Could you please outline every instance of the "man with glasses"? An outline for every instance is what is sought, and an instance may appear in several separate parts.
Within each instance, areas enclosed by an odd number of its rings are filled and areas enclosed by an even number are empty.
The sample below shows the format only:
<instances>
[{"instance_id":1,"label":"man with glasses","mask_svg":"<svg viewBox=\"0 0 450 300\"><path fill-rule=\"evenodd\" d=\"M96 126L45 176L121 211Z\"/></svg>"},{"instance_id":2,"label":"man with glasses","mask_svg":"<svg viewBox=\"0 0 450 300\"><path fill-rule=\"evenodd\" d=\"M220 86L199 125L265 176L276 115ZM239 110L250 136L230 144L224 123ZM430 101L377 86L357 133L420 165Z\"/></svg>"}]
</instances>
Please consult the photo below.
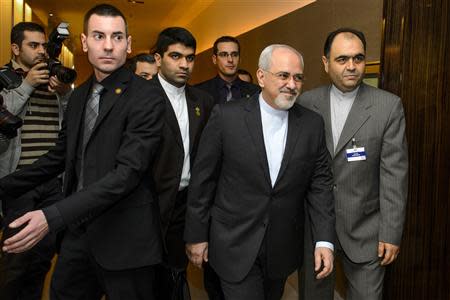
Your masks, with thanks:
<instances>
[{"instance_id":1,"label":"man with glasses","mask_svg":"<svg viewBox=\"0 0 450 300\"><path fill-rule=\"evenodd\" d=\"M313 224L316 247L314 259L319 278L327 276L333 269L333 245L335 224L330 157L326 148L323 119L319 115L294 103L303 85L303 59L299 52L287 45L270 45L263 50L260 57L257 78L262 91L248 99L243 99L215 106L201 137L198 152L192 173L188 198L185 232L186 250L190 261L199 268L206 260L218 274L225 298L235 300L246 299L281 299L287 276L295 271L299 263L299 255L303 250L304 219L309 216Z\"/></svg>"},{"instance_id":2,"label":"man with glasses","mask_svg":"<svg viewBox=\"0 0 450 300\"><path fill-rule=\"evenodd\" d=\"M214 99L216 103L224 103L232 100L236 100L242 98L248 98L259 91L259 87L254 84L242 81L238 76L238 68L240 60L240 44L236 38L229 36L222 36L214 42L212 59L213 63L217 67L218 75L195 86L209 93Z\"/></svg>"},{"instance_id":3,"label":"man with glasses","mask_svg":"<svg viewBox=\"0 0 450 300\"><path fill-rule=\"evenodd\" d=\"M407 176L408 166L407 147L405 135L405 119L401 100L397 96L362 83L365 67L366 40L363 33L350 28L341 28L329 34L325 43L323 61L325 69L333 84L315 89L301 96L300 103L323 115L325 124L327 148L331 154L334 179L333 191L335 196L337 245L336 256L341 260L345 276L348 280L347 299L382 299L382 292L385 267L397 258L403 227L407 194ZM299 289L304 292L304 299L333 299L334 287L334 275L324 279L315 279L315 271L308 259L313 252L305 248L305 265L304 288ZM312 244L309 226L306 226L305 243L308 248Z\"/></svg>"}]
</instances>

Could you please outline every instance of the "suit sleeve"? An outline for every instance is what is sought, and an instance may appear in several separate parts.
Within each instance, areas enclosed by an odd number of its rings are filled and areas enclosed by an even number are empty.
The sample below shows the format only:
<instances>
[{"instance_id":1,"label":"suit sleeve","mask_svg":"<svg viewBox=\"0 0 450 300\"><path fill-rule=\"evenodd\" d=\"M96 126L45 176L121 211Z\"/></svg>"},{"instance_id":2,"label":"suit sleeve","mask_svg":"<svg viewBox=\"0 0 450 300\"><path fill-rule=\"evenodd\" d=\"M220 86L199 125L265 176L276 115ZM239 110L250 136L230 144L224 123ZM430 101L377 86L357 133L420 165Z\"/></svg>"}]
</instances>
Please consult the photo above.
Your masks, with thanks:
<instances>
[{"instance_id":1,"label":"suit sleeve","mask_svg":"<svg viewBox=\"0 0 450 300\"><path fill-rule=\"evenodd\" d=\"M332 189L333 182L331 168L331 158L326 146L323 120L320 118L320 126L318 126L317 130L320 134L318 146L315 152L317 153L310 185L307 196L307 207L310 218L313 238L314 243L318 241L326 241L335 244L335 220L334 199Z\"/></svg>"},{"instance_id":2,"label":"suit sleeve","mask_svg":"<svg viewBox=\"0 0 450 300\"><path fill-rule=\"evenodd\" d=\"M153 161L160 142L163 123L164 103L161 93L156 89L152 87L152 90L141 90L133 101L130 111L128 113L128 122L124 133L120 133L122 136L122 141L116 156L116 167L110 171L103 177L86 188L54 204L61 215L65 224L69 224L73 223L77 225L87 222L99 215L118 201L129 195L140 183L145 173L149 171L150 163Z\"/></svg>"},{"instance_id":3,"label":"suit sleeve","mask_svg":"<svg viewBox=\"0 0 450 300\"><path fill-rule=\"evenodd\" d=\"M210 209L214 200L222 158L221 110L220 105L216 105L213 109L210 117L201 137L198 150L191 177L188 196L184 236L184 240L188 243L195 243L208 241Z\"/></svg>"},{"instance_id":4,"label":"suit sleeve","mask_svg":"<svg viewBox=\"0 0 450 300\"><path fill-rule=\"evenodd\" d=\"M395 98L395 103L384 131L380 159L380 184L379 191L381 218L379 236L379 240L393 244L400 245L405 215L408 185L408 152L405 131L405 119L402 104L400 98Z\"/></svg>"}]
</instances>

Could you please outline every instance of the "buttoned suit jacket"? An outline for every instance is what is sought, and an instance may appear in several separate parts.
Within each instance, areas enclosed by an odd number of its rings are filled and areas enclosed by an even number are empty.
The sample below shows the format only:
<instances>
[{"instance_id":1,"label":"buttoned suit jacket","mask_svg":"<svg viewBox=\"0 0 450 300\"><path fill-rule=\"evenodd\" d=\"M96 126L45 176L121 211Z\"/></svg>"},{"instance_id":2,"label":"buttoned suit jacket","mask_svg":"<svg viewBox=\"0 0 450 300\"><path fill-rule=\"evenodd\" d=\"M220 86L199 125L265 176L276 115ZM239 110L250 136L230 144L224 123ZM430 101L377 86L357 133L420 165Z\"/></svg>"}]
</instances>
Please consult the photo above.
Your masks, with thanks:
<instances>
[{"instance_id":1,"label":"buttoned suit jacket","mask_svg":"<svg viewBox=\"0 0 450 300\"><path fill-rule=\"evenodd\" d=\"M83 189L76 193L77 177L75 170L77 151L84 120L84 111L90 92L93 81L93 76L75 90L70 98L62 128L55 147L33 164L0 180L1 192L11 197L16 197L65 171L64 190L64 199L54 204L67 227L77 234L84 233L89 248L98 264L107 270L119 270L142 267L160 263L162 256L162 248L160 224L155 191L150 166L155 156L160 140L163 123L164 103L160 91L125 68L121 68L108 76L116 76L115 87L106 91L102 96L99 114L89 139L84 149Z\"/></svg>"},{"instance_id":2,"label":"buttoned suit jacket","mask_svg":"<svg viewBox=\"0 0 450 300\"><path fill-rule=\"evenodd\" d=\"M213 98L216 104L223 103L227 102L221 98L219 90L220 88L220 79L218 75L217 76L204 82L198 83L195 87L205 91L210 94ZM240 82L240 89L241 97L248 99L255 94L259 93L260 87L254 84L243 81L237 77L236 80Z\"/></svg>"},{"instance_id":3,"label":"buttoned suit jacket","mask_svg":"<svg viewBox=\"0 0 450 300\"><path fill-rule=\"evenodd\" d=\"M153 166L153 172L158 196L163 234L164 236L170 222L172 213L174 208L181 178L184 160L184 148L179 126L174 110L157 76L152 79L153 84L160 88L165 100L165 110L164 125L161 143L159 147L157 157ZM186 96L189 125L189 144L190 166L192 168L197 151L198 145L202 131L205 126L214 104L213 100L210 95L203 91L186 84L185 92Z\"/></svg>"},{"instance_id":4,"label":"buttoned suit jacket","mask_svg":"<svg viewBox=\"0 0 450 300\"><path fill-rule=\"evenodd\" d=\"M345 253L353 262L360 263L370 261L377 258L378 241L382 241L397 245L400 245L405 215L407 192L408 155L405 134L405 121L402 103L399 97L385 91L361 83L356 97L347 118L335 151L333 145L330 103L330 86L324 86L305 93L300 96L299 103L321 114L325 123L327 147L333 159L332 165L334 180L334 192L336 209L336 230L339 241ZM346 149L353 148L352 141L354 137L357 147L364 147L367 159L362 161L347 162Z\"/></svg>"},{"instance_id":5,"label":"buttoned suit jacket","mask_svg":"<svg viewBox=\"0 0 450 300\"><path fill-rule=\"evenodd\" d=\"M221 278L233 282L241 281L249 272L257 257L260 247L265 239L267 258L266 262L269 276L273 278L284 278L296 269L301 262L303 250L303 231L306 199L308 199L307 209L313 221L315 240L334 241L334 219L330 157L326 149L323 122L319 115L296 104L289 110L287 139L280 170L275 184L272 188L265 148L258 95L252 97L215 106L202 136L192 174L188 198L185 232L185 241L191 243L209 241L209 262Z\"/></svg>"}]
</instances>

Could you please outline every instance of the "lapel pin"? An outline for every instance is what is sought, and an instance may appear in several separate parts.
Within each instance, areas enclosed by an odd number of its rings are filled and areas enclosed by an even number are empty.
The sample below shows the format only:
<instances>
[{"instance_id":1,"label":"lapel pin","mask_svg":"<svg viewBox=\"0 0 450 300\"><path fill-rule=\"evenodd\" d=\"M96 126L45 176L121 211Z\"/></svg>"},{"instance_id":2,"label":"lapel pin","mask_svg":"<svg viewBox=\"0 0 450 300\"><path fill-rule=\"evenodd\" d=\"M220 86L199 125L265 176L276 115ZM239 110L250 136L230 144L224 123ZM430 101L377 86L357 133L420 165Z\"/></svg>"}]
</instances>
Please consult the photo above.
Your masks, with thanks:
<instances>
[{"instance_id":1,"label":"lapel pin","mask_svg":"<svg viewBox=\"0 0 450 300\"><path fill-rule=\"evenodd\" d=\"M121 94L122 90L121 88L116 88L115 90L115 94L118 94L116 95Z\"/></svg>"},{"instance_id":2,"label":"lapel pin","mask_svg":"<svg viewBox=\"0 0 450 300\"><path fill-rule=\"evenodd\" d=\"M195 107L195 113L197 117L200 117L200 109L197 105L197 107Z\"/></svg>"}]
</instances>

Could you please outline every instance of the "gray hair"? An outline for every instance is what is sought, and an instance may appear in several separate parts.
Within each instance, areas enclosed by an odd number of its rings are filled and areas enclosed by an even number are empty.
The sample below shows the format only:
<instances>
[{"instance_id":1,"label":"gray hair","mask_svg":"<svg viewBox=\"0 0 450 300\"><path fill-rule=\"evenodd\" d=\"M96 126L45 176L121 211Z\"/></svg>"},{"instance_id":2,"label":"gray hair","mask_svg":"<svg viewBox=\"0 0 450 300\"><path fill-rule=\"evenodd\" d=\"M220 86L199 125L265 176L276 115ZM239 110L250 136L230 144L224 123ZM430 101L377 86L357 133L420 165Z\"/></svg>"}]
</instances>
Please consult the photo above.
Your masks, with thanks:
<instances>
[{"instance_id":1,"label":"gray hair","mask_svg":"<svg viewBox=\"0 0 450 300\"><path fill-rule=\"evenodd\" d=\"M303 57L300 52L299 52L294 48L288 45L282 44L272 44L263 49L260 56L258 64L258 67L263 70L267 70L270 68L272 60L272 55L274 50L277 49L282 48L290 50L298 56L300 60L302 68L304 68L304 62Z\"/></svg>"}]
</instances>

